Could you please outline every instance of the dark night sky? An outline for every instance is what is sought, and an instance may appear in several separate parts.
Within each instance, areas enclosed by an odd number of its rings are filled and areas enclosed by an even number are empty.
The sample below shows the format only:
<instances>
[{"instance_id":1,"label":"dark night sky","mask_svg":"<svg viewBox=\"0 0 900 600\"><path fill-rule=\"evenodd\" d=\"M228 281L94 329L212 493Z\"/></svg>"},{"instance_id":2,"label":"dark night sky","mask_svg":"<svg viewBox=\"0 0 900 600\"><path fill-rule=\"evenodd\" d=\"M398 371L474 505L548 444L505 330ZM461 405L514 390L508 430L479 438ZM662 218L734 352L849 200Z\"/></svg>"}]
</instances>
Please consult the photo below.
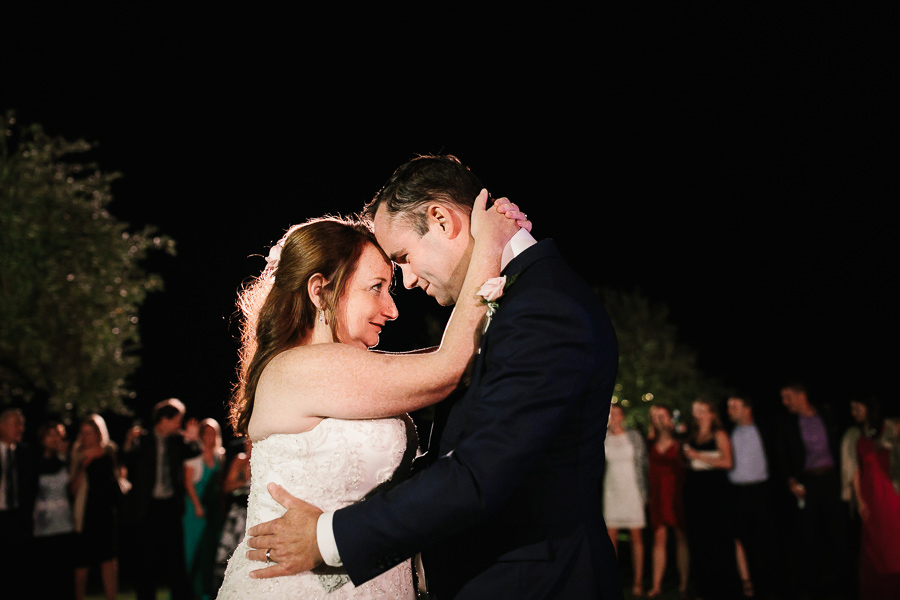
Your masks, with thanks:
<instances>
[{"instance_id":1,"label":"dark night sky","mask_svg":"<svg viewBox=\"0 0 900 600\"><path fill-rule=\"evenodd\" d=\"M897 221L886 205L897 202L895 100L885 82L888 57L897 55L896 41L879 31L877 14L858 20L836 12L805 15L731 14L655 14L596 16L596 29L560 20L553 35L497 27L454 37L379 30L326 34L307 22L293 32L275 17L241 15L216 28L199 16L117 16L116 27L66 16L21 19L6 38L0 83L0 109L15 109L21 122L40 122L48 132L99 143L94 156L104 171L120 171L111 212L134 224L150 223L177 240L178 257L152 260L168 289L149 298L142 311L143 367L134 381L143 407L167 396L180 396L197 416L215 415L227 397L235 362L234 330L227 326L240 280L260 271L264 251L291 224L320 214L354 213L376 192L395 167L418 153L455 153L478 174L495 196L509 196L530 214L536 238L553 237L589 282L642 293L668 305L682 341L694 347L705 372L776 402L778 384L790 375L805 379L819 398L840 402L859 392L891 396L897 355L891 279L897 279ZM432 309L429 299L401 290L397 296L402 318L381 336L389 349L415 346L417 314Z\"/></svg>"}]
</instances>

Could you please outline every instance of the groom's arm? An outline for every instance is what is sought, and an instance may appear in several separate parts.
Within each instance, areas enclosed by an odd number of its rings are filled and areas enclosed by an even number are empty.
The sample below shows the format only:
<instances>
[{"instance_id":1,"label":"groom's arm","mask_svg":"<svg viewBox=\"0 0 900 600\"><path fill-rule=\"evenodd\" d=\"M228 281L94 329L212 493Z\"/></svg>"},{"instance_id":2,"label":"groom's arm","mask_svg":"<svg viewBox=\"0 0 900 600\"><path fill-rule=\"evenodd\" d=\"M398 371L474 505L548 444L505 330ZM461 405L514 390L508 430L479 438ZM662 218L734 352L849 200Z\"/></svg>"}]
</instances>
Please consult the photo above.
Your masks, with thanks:
<instances>
[{"instance_id":1,"label":"groom's arm","mask_svg":"<svg viewBox=\"0 0 900 600\"><path fill-rule=\"evenodd\" d=\"M608 339L598 339L590 311L566 294L546 289L523 292L514 300L510 294L490 329L484 377L477 383L479 396L467 422L469 433L448 453L422 472L393 489L361 503L340 510L334 513L333 528L343 566L357 586L438 541L474 526L491 515L508 501L572 415L589 382L603 369L611 381L615 376L616 355L614 337L610 329ZM593 401L609 403L608 397Z\"/></svg>"},{"instance_id":2,"label":"groom's arm","mask_svg":"<svg viewBox=\"0 0 900 600\"><path fill-rule=\"evenodd\" d=\"M590 335L590 316L567 295L546 291L521 294L517 302L507 297L504 319L494 319L485 375L480 383L483 414L474 432L433 465L389 491L333 513L332 532L323 518L322 540L316 534L322 512L271 483L268 489L275 499L288 509L281 518L250 528L248 559L266 561L266 550L271 549L269 558L277 564L253 572L253 577L271 577L298 573L323 564L320 549L337 546L339 556L329 556L330 565L341 561L357 586L437 541L488 516L508 498L565 419L573 400L597 370L597 352L606 352L614 376L616 360L614 339L605 347Z\"/></svg>"}]
</instances>

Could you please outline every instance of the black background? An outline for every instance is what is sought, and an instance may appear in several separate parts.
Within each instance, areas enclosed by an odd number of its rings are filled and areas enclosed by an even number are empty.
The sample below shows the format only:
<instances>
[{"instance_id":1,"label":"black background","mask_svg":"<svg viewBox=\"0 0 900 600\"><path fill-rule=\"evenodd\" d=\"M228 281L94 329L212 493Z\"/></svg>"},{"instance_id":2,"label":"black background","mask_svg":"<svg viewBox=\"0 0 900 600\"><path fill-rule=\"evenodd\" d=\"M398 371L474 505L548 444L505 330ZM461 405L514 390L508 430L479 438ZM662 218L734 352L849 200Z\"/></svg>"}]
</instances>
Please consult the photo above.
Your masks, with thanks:
<instances>
[{"instance_id":1,"label":"black background","mask_svg":"<svg viewBox=\"0 0 900 600\"><path fill-rule=\"evenodd\" d=\"M138 413L165 397L180 397L194 416L220 417L233 380L237 345L229 322L238 285L265 265L260 256L292 224L325 213L351 215L373 196L396 166L421 153L453 153L477 173L495 197L508 196L530 214L536 238L552 237L587 280L601 286L638 291L668 306L681 340L696 350L702 370L775 406L785 377L805 379L814 398L841 404L855 394L877 394L891 401L897 353L894 284L897 274L896 98L893 93L895 39L882 29L883 15L820 8L792 14L745 8L616 11L506 16L460 13L447 7L441 16L348 14L291 16L266 13L169 12L14 14L3 19L0 109L14 109L20 121L41 123L49 133L98 143L92 156L104 171L119 171L111 212L133 225L152 224L177 241L178 257L155 257L148 265L165 278L166 291L152 295L142 309L143 365L134 380ZM382 334L382 348L409 349L425 342L420 313L447 314L422 295L397 291L401 317Z\"/></svg>"}]
</instances>

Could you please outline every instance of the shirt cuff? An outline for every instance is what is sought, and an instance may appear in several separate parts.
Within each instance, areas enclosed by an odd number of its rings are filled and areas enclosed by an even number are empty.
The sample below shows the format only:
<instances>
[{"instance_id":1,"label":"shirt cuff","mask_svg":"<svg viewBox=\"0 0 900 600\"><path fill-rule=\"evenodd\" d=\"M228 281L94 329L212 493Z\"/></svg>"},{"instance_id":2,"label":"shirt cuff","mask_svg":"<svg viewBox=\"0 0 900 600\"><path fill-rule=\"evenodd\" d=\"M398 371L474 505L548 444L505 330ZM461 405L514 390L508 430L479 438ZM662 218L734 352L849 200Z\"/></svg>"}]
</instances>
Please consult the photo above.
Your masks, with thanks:
<instances>
[{"instance_id":1,"label":"shirt cuff","mask_svg":"<svg viewBox=\"0 0 900 600\"><path fill-rule=\"evenodd\" d=\"M340 567L343 565L337 547L333 531L332 523L334 512L322 512L317 521L317 542L320 554L321 554L326 565L333 567Z\"/></svg>"},{"instance_id":2,"label":"shirt cuff","mask_svg":"<svg viewBox=\"0 0 900 600\"><path fill-rule=\"evenodd\" d=\"M531 246L537 243L536 241L527 230L520 228L518 232L510 239L504 248L501 258L501 272L504 270L511 260Z\"/></svg>"}]
</instances>

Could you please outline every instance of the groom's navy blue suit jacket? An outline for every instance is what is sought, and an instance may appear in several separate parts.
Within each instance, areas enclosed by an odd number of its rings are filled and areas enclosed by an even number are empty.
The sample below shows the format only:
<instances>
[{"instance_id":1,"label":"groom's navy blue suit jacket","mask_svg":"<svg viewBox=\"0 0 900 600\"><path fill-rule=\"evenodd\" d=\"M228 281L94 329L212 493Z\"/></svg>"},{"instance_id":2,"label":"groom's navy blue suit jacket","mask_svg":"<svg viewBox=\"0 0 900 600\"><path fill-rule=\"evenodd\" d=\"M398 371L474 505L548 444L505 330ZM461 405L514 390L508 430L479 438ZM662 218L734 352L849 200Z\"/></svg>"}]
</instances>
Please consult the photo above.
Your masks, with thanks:
<instances>
[{"instance_id":1,"label":"groom's navy blue suit jacket","mask_svg":"<svg viewBox=\"0 0 900 600\"><path fill-rule=\"evenodd\" d=\"M622 598L614 552L602 518L599 488L605 463L604 440L618 360L615 335L607 315L589 286L572 271L549 239L526 249L507 266L504 274L517 277L507 288L476 356L469 390L450 407L439 405L434 426L441 439L431 439L429 453L439 456L430 466L391 490L334 513L333 526L338 549L350 577L358 585L422 550L430 597L440 600L470 598L565 599Z\"/></svg>"}]
</instances>

